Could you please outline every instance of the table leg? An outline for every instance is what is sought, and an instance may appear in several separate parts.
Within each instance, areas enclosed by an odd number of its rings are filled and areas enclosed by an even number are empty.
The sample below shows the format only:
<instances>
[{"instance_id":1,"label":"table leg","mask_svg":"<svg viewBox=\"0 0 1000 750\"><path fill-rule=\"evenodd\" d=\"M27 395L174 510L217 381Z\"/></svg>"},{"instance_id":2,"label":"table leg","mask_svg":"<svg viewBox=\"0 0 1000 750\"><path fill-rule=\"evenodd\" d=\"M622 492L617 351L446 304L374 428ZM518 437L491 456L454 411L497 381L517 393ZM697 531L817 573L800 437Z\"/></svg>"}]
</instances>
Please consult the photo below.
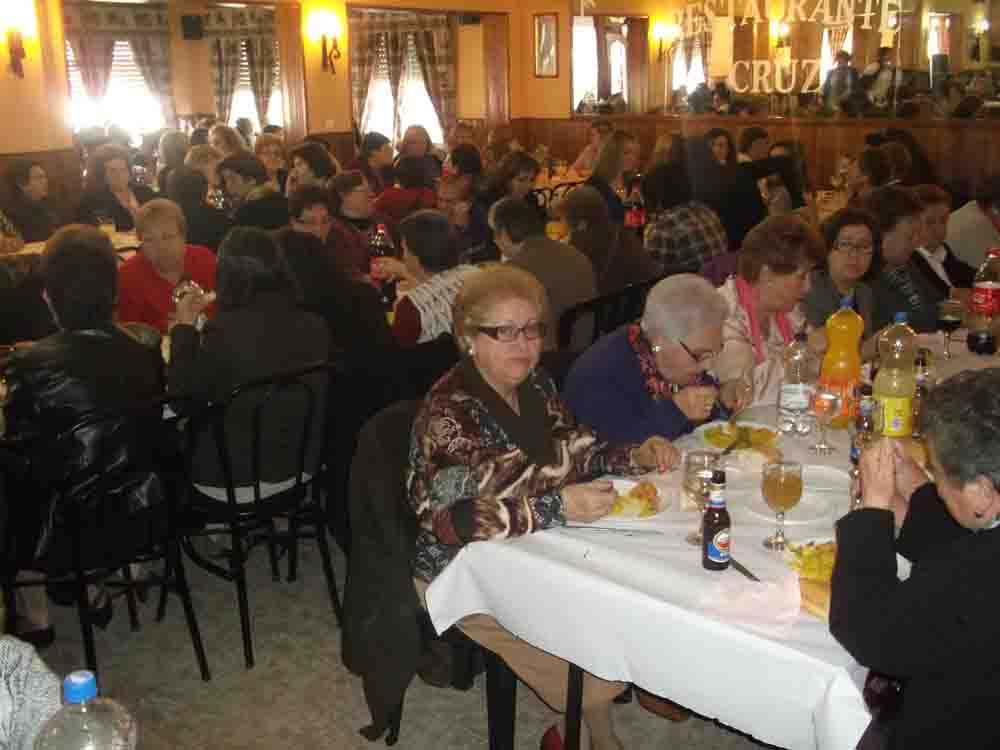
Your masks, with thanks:
<instances>
[{"instance_id":1,"label":"table leg","mask_svg":"<svg viewBox=\"0 0 1000 750\"><path fill-rule=\"evenodd\" d=\"M513 750L515 737L517 677L501 658L490 651L486 651L487 692L489 744L490 750Z\"/></svg>"},{"instance_id":2,"label":"table leg","mask_svg":"<svg viewBox=\"0 0 1000 750\"><path fill-rule=\"evenodd\" d=\"M583 677L583 670L576 665L571 663L568 670L566 724L565 750L580 750L580 742L582 711Z\"/></svg>"}]
</instances>

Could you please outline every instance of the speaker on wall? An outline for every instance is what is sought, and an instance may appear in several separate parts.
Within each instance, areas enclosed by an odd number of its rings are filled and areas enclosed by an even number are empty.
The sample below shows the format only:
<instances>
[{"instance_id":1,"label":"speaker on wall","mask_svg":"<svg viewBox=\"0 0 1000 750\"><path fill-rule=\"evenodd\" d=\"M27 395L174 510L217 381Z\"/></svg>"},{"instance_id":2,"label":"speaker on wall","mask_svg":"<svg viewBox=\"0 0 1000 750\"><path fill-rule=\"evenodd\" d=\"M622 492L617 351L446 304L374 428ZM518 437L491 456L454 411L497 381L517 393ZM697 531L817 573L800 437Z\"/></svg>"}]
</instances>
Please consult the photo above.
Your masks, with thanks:
<instances>
[{"instance_id":1,"label":"speaker on wall","mask_svg":"<svg viewBox=\"0 0 1000 750\"><path fill-rule=\"evenodd\" d=\"M204 36L204 20L202 16L198 15L181 15L182 38L185 40L201 40Z\"/></svg>"}]
</instances>

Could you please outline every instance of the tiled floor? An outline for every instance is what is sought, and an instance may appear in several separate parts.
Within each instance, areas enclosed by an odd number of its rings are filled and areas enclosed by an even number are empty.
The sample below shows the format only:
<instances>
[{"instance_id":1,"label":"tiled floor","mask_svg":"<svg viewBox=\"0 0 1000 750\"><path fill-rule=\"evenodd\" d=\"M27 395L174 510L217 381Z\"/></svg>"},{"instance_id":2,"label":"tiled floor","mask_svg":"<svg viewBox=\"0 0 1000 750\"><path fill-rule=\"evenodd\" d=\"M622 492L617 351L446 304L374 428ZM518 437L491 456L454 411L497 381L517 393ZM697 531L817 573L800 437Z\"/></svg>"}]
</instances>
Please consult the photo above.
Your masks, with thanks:
<instances>
[{"instance_id":1,"label":"tiled floor","mask_svg":"<svg viewBox=\"0 0 1000 750\"><path fill-rule=\"evenodd\" d=\"M117 604L116 616L106 632L98 631L98 653L103 691L124 702L139 719L141 750L250 750L334 748L372 749L385 745L369 743L357 732L369 719L359 679L347 672L340 660L340 633L335 625L314 546L304 548L300 580L292 584L271 582L263 549L255 551L252 562L251 601L257 664L250 672L243 667L238 615L233 587L188 565L213 678L208 684L200 681L179 602L172 598L165 622L154 622L152 601L141 610L142 631L130 633L124 603ZM488 747L483 677L470 692L434 689L417 680L409 689L398 749L455 750ZM677 725L658 718L634 704L615 707L615 725L628 750L707 748L741 750L762 746L714 723L695 718ZM82 651L75 609L54 609L58 640L43 656L60 675L82 665ZM555 717L528 689L518 689L517 748L528 750L538 747L539 738ZM342 578L345 562L338 560L338 576Z\"/></svg>"}]
</instances>

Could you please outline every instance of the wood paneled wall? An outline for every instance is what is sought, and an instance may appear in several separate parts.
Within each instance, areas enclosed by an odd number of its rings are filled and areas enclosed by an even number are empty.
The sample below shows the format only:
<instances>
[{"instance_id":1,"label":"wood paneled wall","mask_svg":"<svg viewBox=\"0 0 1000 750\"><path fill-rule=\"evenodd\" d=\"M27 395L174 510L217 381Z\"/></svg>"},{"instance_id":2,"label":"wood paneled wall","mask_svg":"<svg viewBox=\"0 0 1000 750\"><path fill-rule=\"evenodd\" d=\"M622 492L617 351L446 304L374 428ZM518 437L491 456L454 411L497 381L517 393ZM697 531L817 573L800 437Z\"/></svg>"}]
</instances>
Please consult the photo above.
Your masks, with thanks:
<instances>
[{"instance_id":1,"label":"wood paneled wall","mask_svg":"<svg viewBox=\"0 0 1000 750\"><path fill-rule=\"evenodd\" d=\"M741 130L752 125L764 127L772 141L797 140L801 142L807 158L810 181L814 187L827 187L841 155L857 155L865 146L865 137L870 133L888 127L910 130L937 169L941 180L947 183L971 183L988 174L1000 174L1000 122L984 121L961 122L952 120L909 121L878 119L863 120L825 119L646 116L640 117L618 116L610 118L615 126L639 137L644 158L649 159L658 136L674 134L699 135L714 127L727 128L737 141ZM548 145L553 158L575 159L586 143L590 121L585 118L569 119L520 119L513 122L517 139L531 152L540 142Z\"/></svg>"}]
</instances>

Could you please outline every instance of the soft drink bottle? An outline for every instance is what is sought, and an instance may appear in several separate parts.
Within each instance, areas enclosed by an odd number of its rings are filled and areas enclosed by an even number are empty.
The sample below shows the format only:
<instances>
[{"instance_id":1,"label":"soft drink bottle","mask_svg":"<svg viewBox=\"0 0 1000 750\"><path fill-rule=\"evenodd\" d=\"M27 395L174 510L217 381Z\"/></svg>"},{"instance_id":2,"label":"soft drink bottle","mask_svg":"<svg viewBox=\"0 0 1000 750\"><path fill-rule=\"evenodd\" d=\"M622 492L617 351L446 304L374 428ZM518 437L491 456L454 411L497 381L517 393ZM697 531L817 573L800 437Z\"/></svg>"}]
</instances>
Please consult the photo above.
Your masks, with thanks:
<instances>
[{"instance_id":1,"label":"soft drink bottle","mask_svg":"<svg viewBox=\"0 0 1000 750\"><path fill-rule=\"evenodd\" d=\"M894 438L908 437L912 434L913 416L913 403L916 390L915 365L915 333L907 324L907 313L896 313L894 324L886 328L880 336L878 342L880 366L873 384L874 395L881 418L882 435Z\"/></svg>"},{"instance_id":2,"label":"soft drink bottle","mask_svg":"<svg viewBox=\"0 0 1000 750\"><path fill-rule=\"evenodd\" d=\"M374 261L375 259L392 255L393 245L385 224L377 224L369 242L369 253L370 261ZM380 285L382 296L382 303L387 309L391 309L395 301L396 291L396 281L390 280Z\"/></svg>"},{"instance_id":3,"label":"soft drink bottle","mask_svg":"<svg viewBox=\"0 0 1000 750\"><path fill-rule=\"evenodd\" d=\"M35 741L34 750L134 750L137 742L137 724L125 708L113 700L98 697L96 678L92 672L82 670L73 672L66 677L63 684L65 705L43 724Z\"/></svg>"},{"instance_id":4,"label":"soft drink bottle","mask_svg":"<svg viewBox=\"0 0 1000 750\"><path fill-rule=\"evenodd\" d=\"M805 435L811 431L811 423L808 417L816 382L816 361L808 347L806 335L800 332L785 348L782 355L783 367L783 378L778 397L778 427L781 432Z\"/></svg>"},{"instance_id":5,"label":"soft drink bottle","mask_svg":"<svg viewBox=\"0 0 1000 750\"><path fill-rule=\"evenodd\" d=\"M829 317L825 325L828 347L822 362L820 374L820 383L826 388L840 392L842 399L841 412L830 421L832 427L841 429L847 427L854 412L853 395L861 375L860 341L864 331L864 321L853 308L853 298L849 296L842 298L840 309Z\"/></svg>"},{"instance_id":6,"label":"soft drink bottle","mask_svg":"<svg viewBox=\"0 0 1000 750\"><path fill-rule=\"evenodd\" d=\"M977 354L990 355L996 353L996 339L994 329L994 321L1000 314L1000 247L989 251L987 258L980 267L975 278L969 306L967 345L970 351Z\"/></svg>"}]
</instances>

